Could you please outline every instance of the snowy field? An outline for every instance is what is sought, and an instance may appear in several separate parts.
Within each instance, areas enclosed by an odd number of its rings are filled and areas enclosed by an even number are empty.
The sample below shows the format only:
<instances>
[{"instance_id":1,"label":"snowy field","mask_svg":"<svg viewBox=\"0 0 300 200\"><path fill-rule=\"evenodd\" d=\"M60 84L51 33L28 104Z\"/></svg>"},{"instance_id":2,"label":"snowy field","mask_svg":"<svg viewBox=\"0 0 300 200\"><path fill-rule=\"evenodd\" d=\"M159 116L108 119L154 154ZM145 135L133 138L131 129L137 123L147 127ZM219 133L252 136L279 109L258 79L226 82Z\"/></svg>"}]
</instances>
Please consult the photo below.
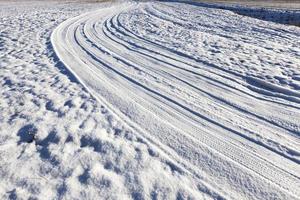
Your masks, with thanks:
<instances>
[{"instance_id":1,"label":"snowy field","mask_svg":"<svg viewBox=\"0 0 300 200\"><path fill-rule=\"evenodd\" d=\"M214 3L225 6L232 5L243 6L261 8L274 8L294 10L295 9L300 9L300 0L195 0L195 2L199 2L206 3L214 4ZM181 0L183 1L185 0Z\"/></svg>"},{"instance_id":2,"label":"snowy field","mask_svg":"<svg viewBox=\"0 0 300 200\"><path fill-rule=\"evenodd\" d=\"M233 11L174 2L73 3L53 2L0 2L0 199L209 199L300 199L300 28L239 15Z\"/></svg>"}]
</instances>

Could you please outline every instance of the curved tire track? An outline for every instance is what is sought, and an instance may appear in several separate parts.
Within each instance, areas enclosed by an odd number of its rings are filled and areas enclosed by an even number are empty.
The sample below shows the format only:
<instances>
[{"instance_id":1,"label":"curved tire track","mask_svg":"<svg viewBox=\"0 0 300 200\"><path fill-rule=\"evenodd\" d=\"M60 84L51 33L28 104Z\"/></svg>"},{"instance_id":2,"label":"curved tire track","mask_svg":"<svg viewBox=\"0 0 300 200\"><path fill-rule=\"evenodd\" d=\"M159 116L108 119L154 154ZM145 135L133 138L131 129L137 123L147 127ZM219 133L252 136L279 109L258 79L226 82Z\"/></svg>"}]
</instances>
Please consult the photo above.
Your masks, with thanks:
<instances>
[{"instance_id":1,"label":"curved tire track","mask_svg":"<svg viewBox=\"0 0 300 200\"><path fill-rule=\"evenodd\" d=\"M107 103L108 107L139 133L148 141L159 148L171 159L191 173L199 182L203 182L215 188L211 190L223 197L237 198L242 197L253 197L260 198L264 195L268 198L275 196L282 198L295 198L300 195L297 189L300 187L299 168L297 161L290 157L285 157L261 146L258 142L254 143L251 139L232 135L232 133L239 135L241 131L248 132L247 127L237 130L230 128L225 118L219 117L209 111L217 108L228 114L239 117L243 120L249 120L254 123L265 123L255 116L250 117L247 113L231 107L227 104L209 93L208 87L198 88L190 84L194 79L190 72L181 72L186 68L185 59L181 64L181 69L175 69L168 57L172 57L171 53L163 59L155 59L155 53L147 57L143 48L134 47L129 41L140 42L127 33L118 37L121 31L116 31L119 25L116 20L121 11L127 11L131 9L141 9L144 5L133 4L90 13L68 20L60 25L52 34L52 42L56 52L67 67L92 94L99 100ZM213 92L226 90L218 82ZM269 131L286 131L279 129L282 127L269 127ZM209 82L197 78L198 83L204 84ZM152 46L153 50L158 53L162 49ZM254 195L253 191L260 191ZM215 86L210 82L210 87ZM267 190L268 194L262 194ZM175 61L176 65L181 63Z\"/></svg>"}]
</instances>

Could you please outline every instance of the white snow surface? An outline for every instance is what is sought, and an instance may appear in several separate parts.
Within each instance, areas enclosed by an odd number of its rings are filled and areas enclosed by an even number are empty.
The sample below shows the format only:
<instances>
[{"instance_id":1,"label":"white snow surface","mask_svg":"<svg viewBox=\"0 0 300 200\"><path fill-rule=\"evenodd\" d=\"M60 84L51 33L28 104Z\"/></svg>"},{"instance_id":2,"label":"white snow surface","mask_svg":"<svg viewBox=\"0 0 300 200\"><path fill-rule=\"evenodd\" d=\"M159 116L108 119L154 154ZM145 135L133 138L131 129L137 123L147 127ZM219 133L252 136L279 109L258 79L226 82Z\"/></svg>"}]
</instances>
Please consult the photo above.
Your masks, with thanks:
<instances>
[{"instance_id":1,"label":"white snow surface","mask_svg":"<svg viewBox=\"0 0 300 200\"><path fill-rule=\"evenodd\" d=\"M231 11L172 2L74 3L50 2L30 2L14 3L0 2L0 199L207 199L299 199L300 193L300 28L241 16Z\"/></svg>"}]
</instances>

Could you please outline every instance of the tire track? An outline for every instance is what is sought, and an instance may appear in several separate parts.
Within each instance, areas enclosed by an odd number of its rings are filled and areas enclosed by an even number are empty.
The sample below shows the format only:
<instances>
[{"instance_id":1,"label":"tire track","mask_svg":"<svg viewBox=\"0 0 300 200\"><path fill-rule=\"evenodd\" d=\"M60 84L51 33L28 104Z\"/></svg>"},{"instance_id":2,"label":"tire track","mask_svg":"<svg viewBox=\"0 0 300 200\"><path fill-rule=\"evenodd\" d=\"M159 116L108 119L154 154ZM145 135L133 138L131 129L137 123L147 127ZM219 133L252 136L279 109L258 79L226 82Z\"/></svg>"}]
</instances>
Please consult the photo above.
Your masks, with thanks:
<instances>
[{"instance_id":1,"label":"tire track","mask_svg":"<svg viewBox=\"0 0 300 200\"><path fill-rule=\"evenodd\" d=\"M204 171L206 176L212 177L221 176L214 179L216 183L227 183L230 192L217 187L220 192L232 196L235 190L246 196L253 195L247 186L243 185L239 188L230 188L231 184L236 187L245 180L253 185L257 190L262 191L267 188L271 191L270 195L297 196L297 188L299 184L299 177L291 171L296 170L289 161L285 169L281 169L257 154L248 153L246 149L239 146L236 141L222 138L217 135L210 133L217 132L233 132L240 133L219 123L192 109L179 98L176 100L167 93L163 85L161 90L157 90L158 87L151 89L152 84L149 78L144 82L135 74L131 74L132 69L147 72L154 77L160 76L165 78L170 75L175 78L171 73L166 71L162 72L148 71L151 58L141 57L136 55L126 54L126 50L105 35L104 33L94 32L97 26L105 28L105 20L113 18L113 14L106 15L95 13L91 13L71 20L59 26L53 34L52 40L57 52L62 60L90 91L93 95L110 103L116 113L123 113L124 120L130 123L147 138L153 138L163 143L153 142L165 151L168 156L180 163L197 177L198 171ZM137 60L132 60L135 56L145 60L144 66ZM209 177L203 179L211 185L215 185L213 181L209 181ZM192 84L185 83L191 87L186 91L192 91ZM155 59L156 64L166 65ZM176 157L169 152L176 152ZM99 20L103 21L96 26ZM280 158L274 158L273 162Z\"/></svg>"},{"instance_id":2,"label":"tire track","mask_svg":"<svg viewBox=\"0 0 300 200\"><path fill-rule=\"evenodd\" d=\"M185 69L188 67L182 68L177 66L173 64L166 62L154 57L154 55L150 55L155 52L149 50L148 54L134 50L131 46L131 44L127 39L121 38L117 41L109 36L110 35L105 35L114 41L120 44L130 51L132 51L140 54L146 56L148 56L143 59L147 59L147 57L151 57L151 58L168 65L174 68L182 70L182 72L180 73L188 72L196 75L202 78L203 78L211 84L211 86L219 87L224 90L229 90L235 95L242 95L238 92L241 92L252 97L252 95L244 92L241 90L232 86L228 84L224 83L225 87L219 86L222 82L215 79L210 76L203 76L202 74ZM181 79L176 76L170 75L171 76L175 79L177 79L195 89L213 98L217 101L221 102L226 105L240 111L253 116L253 117L257 118L262 121L266 122L272 125L278 126L280 128L289 132L294 130L287 129L279 124L273 122L263 116L257 114L231 102L226 99L222 97L219 97L208 91L205 91L196 86L189 83L188 82ZM189 77L185 75L185 79L189 80ZM122 43L122 39L127 41ZM119 37L113 34L111 31L111 34L117 37ZM217 82L218 84L213 83L213 82ZM299 161L295 160L293 161L297 162ZM294 113L295 111L290 110ZM233 90L237 90L237 92L235 91ZM143 47L140 48L143 49ZM248 96L245 97L248 98Z\"/></svg>"}]
</instances>

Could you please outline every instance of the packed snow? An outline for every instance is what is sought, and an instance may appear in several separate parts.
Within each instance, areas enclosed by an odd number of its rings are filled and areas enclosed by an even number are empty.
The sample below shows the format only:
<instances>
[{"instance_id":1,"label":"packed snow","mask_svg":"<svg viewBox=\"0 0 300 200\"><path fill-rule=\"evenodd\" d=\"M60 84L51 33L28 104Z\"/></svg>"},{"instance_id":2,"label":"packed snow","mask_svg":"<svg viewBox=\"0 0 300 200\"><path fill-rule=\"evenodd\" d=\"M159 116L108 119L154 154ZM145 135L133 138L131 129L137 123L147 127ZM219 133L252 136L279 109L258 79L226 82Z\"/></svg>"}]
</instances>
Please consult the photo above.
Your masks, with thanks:
<instances>
[{"instance_id":1,"label":"packed snow","mask_svg":"<svg viewBox=\"0 0 300 200\"><path fill-rule=\"evenodd\" d=\"M103 3L63 2L4 2L0 3L0 199L252 199L299 199L300 193L300 28L239 15L235 12L214 6L171 2L107 2Z\"/></svg>"}]
</instances>

